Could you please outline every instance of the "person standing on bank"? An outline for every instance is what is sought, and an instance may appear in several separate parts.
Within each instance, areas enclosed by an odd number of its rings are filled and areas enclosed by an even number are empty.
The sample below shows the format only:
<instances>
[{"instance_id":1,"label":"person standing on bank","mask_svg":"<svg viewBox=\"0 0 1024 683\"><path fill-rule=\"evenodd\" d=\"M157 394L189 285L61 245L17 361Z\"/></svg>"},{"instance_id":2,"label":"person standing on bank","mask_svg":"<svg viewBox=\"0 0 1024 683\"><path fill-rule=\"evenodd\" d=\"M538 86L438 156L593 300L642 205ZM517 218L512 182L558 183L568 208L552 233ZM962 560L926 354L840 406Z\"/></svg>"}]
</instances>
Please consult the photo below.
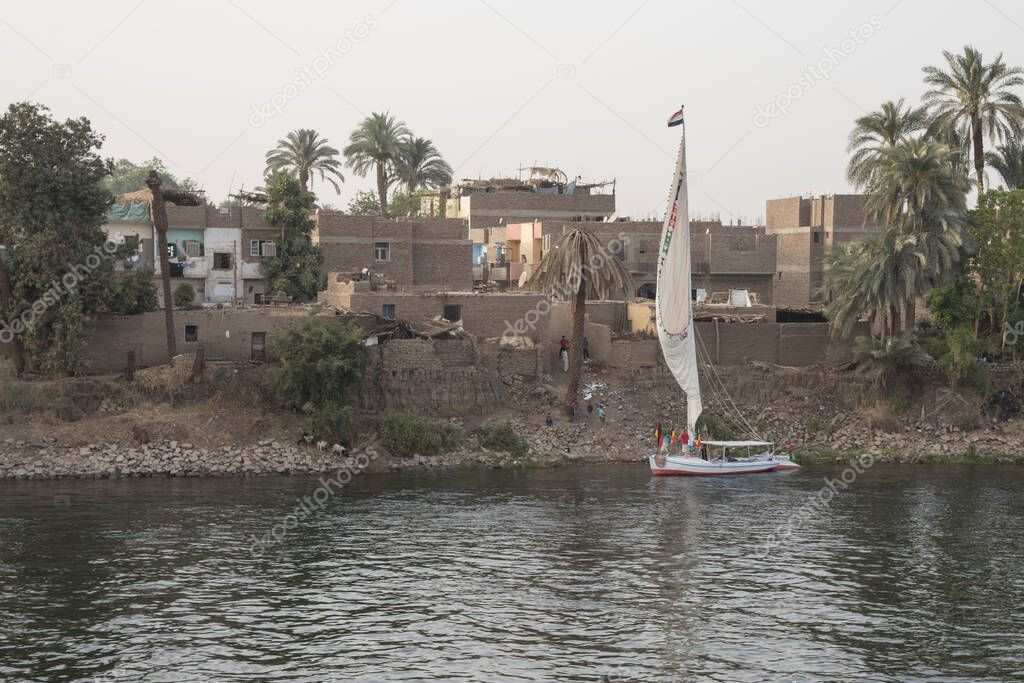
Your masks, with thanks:
<instances>
[{"instance_id":1,"label":"person standing on bank","mask_svg":"<svg viewBox=\"0 0 1024 683\"><path fill-rule=\"evenodd\" d=\"M585 363L590 361L589 346L589 342L588 338L584 336L582 342L582 358Z\"/></svg>"},{"instance_id":2,"label":"person standing on bank","mask_svg":"<svg viewBox=\"0 0 1024 683\"><path fill-rule=\"evenodd\" d=\"M563 334L560 341L560 357L562 361L563 370L564 374L568 372L569 362L569 342Z\"/></svg>"}]
</instances>

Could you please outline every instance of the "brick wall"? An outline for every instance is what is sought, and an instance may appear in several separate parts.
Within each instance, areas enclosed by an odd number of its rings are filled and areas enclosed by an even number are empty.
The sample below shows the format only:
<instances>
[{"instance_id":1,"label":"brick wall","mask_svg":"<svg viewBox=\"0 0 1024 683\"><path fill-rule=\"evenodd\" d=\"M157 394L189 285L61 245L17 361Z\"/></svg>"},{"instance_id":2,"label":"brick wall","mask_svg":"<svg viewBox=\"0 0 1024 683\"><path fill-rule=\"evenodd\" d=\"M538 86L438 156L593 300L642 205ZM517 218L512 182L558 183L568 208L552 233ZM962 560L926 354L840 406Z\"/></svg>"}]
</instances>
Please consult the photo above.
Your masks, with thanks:
<instances>
[{"instance_id":1,"label":"brick wall","mask_svg":"<svg viewBox=\"0 0 1024 683\"><path fill-rule=\"evenodd\" d=\"M468 215L470 227L475 228L514 223L523 223L535 220L569 220L576 216L585 216L589 217L608 216L615 212L615 195L543 195L530 192L494 192L474 194L460 198L462 215Z\"/></svg>"},{"instance_id":2,"label":"brick wall","mask_svg":"<svg viewBox=\"0 0 1024 683\"><path fill-rule=\"evenodd\" d=\"M349 305L345 307L357 312L369 312L381 315L385 304L393 305L395 318L411 320L433 319L442 315L447 304L461 306L462 325L466 331L483 338L501 337L511 327L537 342L543 339L548 327L547 305L539 306L543 299L540 293L492 294L465 294L461 293L411 294L384 291L356 292L347 295ZM324 303L341 301L340 297Z\"/></svg>"},{"instance_id":3,"label":"brick wall","mask_svg":"<svg viewBox=\"0 0 1024 683\"><path fill-rule=\"evenodd\" d=\"M391 219L369 216L349 216L336 212L318 211L313 236L314 243L319 244L324 256L324 267L329 272L355 272L368 268L385 275L399 285L420 286L434 286L458 290L470 290L472 286L472 243L468 238L468 228L465 220L435 218ZM388 261L376 261L374 243L386 243L389 248Z\"/></svg>"}]
</instances>

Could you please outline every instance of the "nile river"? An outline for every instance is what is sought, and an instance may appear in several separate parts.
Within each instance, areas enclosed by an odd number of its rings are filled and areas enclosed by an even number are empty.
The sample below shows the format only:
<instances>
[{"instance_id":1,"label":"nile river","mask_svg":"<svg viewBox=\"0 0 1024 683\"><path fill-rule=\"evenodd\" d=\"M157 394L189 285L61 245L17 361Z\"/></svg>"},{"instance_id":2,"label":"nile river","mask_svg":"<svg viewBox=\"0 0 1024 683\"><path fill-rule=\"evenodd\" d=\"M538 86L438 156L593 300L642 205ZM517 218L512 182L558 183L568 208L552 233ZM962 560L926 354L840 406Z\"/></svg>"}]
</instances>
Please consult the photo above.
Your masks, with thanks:
<instances>
[{"instance_id":1,"label":"nile river","mask_svg":"<svg viewBox=\"0 0 1024 683\"><path fill-rule=\"evenodd\" d=\"M0 680L7 681L815 681L1000 681L1024 679L1024 467L874 465L838 494L821 494L824 478L841 476L840 468L722 478L652 479L644 466L621 465L521 472L491 471L363 477L285 528L285 517L319 486L314 478L0 482ZM816 494L832 499L809 516L797 513ZM787 520L798 520L768 548L764 541ZM276 528L278 539L261 549L252 542Z\"/></svg>"}]
</instances>

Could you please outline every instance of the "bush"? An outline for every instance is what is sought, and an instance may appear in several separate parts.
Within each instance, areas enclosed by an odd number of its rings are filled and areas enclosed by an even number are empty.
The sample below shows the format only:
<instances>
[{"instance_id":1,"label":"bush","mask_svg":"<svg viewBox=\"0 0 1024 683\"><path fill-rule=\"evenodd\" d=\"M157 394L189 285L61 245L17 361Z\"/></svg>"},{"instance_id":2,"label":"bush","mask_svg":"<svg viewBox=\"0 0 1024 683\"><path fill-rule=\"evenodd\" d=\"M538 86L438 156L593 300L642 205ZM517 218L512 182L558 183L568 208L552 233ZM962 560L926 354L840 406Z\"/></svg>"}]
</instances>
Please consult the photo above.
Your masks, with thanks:
<instances>
[{"instance_id":1,"label":"bush","mask_svg":"<svg viewBox=\"0 0 1024 683\"><path fill-rule=\"evenodd\" d=\"M458 429L450 424L396 411L388 411L384 415L379 428L383 444L392 454L401 457L409 457L416 454L425 455L439 454L453 450L458 444Z\"/></svg>"},{"instance_id":2,"label":"bush","mask_svg":"<svg viewBox=\"0 0 1024 683\"><path fill-rule=\"evenodd\" d=\"M709 438L720 440L731 440L742 434L745 430L733 419L728 417L720 417L708 412L705 412L700 415L694 428L706 439Z\"/></svg>"},{"instance_id":3,"label":"bush","mask_svg":"<svg viewBox=\"0 0 1024 683\"><path fill-rule=\"evenodd\" d=\"M523 458L528 454L529 448L528 443L516 434L509 423L500 423L481 428L477 435L478 441L480 446L492 451L504 452L516 458Z\"/></svg>"},{"instance_id":4,"label":"bush","mask_svg":"<svg viewBox=\"0 0 1024 683\"><path fill-rule=\"evenodd\" d=\"M172 299L175 306L180 307L184 307L192 304L195 300L195 291L190 283L180 283L175 289L172 295Z\"/></svg>"},{"instance_id":5,"label":"bush","mask_svg":"<svg viewBox=\"0 0 1024 683\"><path fill-rule=\"evenodd\" d=\"M277 390L310 415L318 407L331 402L342 404L360 388L369 357L360 331L352 326L339 324L328 318L310 317L295 327L271 334L269 346L272 356L281 360L281 366L277 373ZM310 410L306 409L307 404L312 404Z\"/></svg>"},{"instance_id":6,"label":"bush","mask_svg":"<svg viewBox=\"0 0 1024 683\"><path fill-rule=\"evenodd\" d=\"M309 403L304 408L309 417L309 432L314 438L351 447L357 435L357 427L351 407L333 401L329 401L316 407Z\"/></svg>"}]
</instances>

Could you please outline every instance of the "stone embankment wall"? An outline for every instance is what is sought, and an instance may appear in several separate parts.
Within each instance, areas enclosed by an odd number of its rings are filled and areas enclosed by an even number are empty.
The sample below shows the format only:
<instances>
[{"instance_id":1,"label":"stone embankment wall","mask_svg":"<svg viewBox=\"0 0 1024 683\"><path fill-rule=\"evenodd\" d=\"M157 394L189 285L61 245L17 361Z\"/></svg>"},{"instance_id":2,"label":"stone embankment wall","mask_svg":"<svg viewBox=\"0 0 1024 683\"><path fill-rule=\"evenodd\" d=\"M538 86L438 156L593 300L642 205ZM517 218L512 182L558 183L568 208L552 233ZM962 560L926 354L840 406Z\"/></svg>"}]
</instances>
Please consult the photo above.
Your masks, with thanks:
<instances>
[{"instance_id":1,"label":"stone embankment wall","mask_svg":"<svg viewBox=\"0 0 1024 683\"><path fill-rule=\"evenodd\" d=\"M505 386L517 381L536 379L539 375L540 351L536 349L504 349L493 343L479 343L473 339L445 340L416 340L394 340L376 348L374 359L365 379L361 405L364 409L377 411L391 409L434 417L450 417L468 415L487 415L505 404Z\"/></svg>"}]
</instances>

